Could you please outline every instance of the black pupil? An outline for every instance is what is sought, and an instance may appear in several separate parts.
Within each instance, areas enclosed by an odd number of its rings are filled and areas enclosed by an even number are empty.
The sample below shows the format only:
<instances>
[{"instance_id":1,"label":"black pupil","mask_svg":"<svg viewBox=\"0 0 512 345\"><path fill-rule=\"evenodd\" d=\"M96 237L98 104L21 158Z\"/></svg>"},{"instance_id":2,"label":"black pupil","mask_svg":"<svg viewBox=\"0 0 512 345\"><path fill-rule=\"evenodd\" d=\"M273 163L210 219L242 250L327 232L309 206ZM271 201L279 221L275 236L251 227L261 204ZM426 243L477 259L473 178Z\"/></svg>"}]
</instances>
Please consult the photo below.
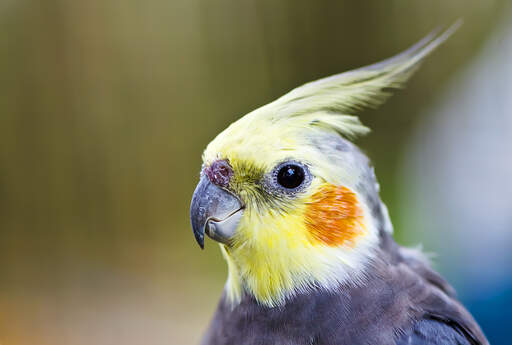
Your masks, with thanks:
<instances>
[{"instance_id":1,"label":"black pupil","mask_svg":"<svg viewBox=\"0 0 512 345\"><path fill-rule=\"evenodd\" d=\"M302 168L298 166L294 165L286 165L281 168L278 173L277 178L278 183L282 186L286 188L291 189L295 188L301 185L304 180L304 172Z\"/></svg>"}]
</instances>

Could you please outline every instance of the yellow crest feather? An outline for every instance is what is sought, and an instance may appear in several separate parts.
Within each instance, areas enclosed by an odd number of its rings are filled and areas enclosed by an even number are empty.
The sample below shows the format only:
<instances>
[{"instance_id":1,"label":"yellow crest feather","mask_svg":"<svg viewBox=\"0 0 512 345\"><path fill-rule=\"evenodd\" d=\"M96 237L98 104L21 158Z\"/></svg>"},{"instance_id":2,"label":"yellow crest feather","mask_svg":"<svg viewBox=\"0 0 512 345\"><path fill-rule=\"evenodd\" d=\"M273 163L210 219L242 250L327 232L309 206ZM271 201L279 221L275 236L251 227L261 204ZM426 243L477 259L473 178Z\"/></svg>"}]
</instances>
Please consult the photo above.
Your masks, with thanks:
<instances>
[{"instance_id":1,"label":"yellow crest feather","mask_svg":"<svg viewBox=\"0 0 512 345\"><path fill-rule=\"evenodd\" d=\"M297 118L307 116L310 120L309 125L318 125L330 128L347 138L365 134L369 131L353 114L359 110L366 108L375 108L385 102L391 94L390 89L401 88L417 69L426 56L446 40L463 22L458 21L442 33L433 32L429 35L402 53L378 63L311 82L294 89L270 104L256 110L250 114L259 120L267 119L273 122L284 120L300 120Z\"/></svg>"}]
</instances>

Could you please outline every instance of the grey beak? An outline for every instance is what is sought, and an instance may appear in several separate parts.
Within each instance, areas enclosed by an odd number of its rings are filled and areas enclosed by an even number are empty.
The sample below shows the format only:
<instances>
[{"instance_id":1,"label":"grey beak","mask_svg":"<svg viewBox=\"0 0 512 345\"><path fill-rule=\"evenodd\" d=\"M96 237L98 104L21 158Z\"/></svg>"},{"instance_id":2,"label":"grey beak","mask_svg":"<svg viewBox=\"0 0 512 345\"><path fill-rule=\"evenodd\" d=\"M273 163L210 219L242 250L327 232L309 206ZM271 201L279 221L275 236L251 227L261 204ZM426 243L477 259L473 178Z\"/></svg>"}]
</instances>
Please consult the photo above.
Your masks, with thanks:
<instances>
[{"instance_id":1,"label":"grey beak","mask_svg":"<svg viewBox=\"0 0 512 345\"><path fill-rule=\"evenodd\" d=\"M195 238L201 248L204 248L204 236L205 232L211 238L221 243L228 244L234 235L239 222L243 213L243 205L237 197L232 193L212 183L207 176L203 175L193 194L190 212L191 222Z\"/></svg>"}]
</instances>

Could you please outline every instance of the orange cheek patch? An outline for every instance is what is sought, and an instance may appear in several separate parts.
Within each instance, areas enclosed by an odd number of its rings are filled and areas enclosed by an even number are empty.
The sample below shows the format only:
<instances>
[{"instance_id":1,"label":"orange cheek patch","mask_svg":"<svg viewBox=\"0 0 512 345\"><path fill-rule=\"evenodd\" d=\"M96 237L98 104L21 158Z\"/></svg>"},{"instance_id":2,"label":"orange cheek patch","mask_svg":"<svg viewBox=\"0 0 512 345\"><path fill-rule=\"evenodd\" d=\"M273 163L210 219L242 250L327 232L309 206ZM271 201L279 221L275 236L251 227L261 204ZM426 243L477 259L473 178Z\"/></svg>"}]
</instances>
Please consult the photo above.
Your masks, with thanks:
<instances>
[{"instance_id":1,"label":"orange cheek patch","mask_svg":"<svg viewBox=\"0 0 512 345\"><path fill-rule=\"evenodd\" d=\"M319 189L312 197L306 208L305 218L306 226L313 239L329 246L349 245L353 246L357 237L365 232L363 213L362 209L355 194L349 188L326 184Z\"/></svg>"}]
</instances>

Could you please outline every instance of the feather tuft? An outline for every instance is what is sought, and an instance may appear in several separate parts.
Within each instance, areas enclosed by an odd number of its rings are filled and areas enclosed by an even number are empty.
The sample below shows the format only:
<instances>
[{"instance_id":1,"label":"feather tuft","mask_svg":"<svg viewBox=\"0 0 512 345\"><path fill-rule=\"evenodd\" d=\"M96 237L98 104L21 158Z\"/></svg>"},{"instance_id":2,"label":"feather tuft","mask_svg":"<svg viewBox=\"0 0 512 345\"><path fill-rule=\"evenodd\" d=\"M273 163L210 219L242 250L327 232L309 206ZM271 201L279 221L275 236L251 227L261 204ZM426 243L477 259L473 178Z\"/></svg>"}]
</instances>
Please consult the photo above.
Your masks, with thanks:
<instances>
[{"instance_id":1,"label":"feather tuft","mask_svg":"<svg viewBox=\"0 0 512 345\"><path fill-rule=\"evenodd\" d=\"M393 57L371 65L311 82L294 89L270 104L259 109L264 111L265 115L269 116L271 122L277 122L281 120L293 121L305 116L315 118L308 124L326 127L331 129L344 136L350 138L365 134L370 131L353 114L365 108L376 108L385 102L391 95L391 90L402 88L406 82L413 74L428 55L451 36L463 24L461 19L444 31L436 30L405 51ZM262 115L257 109L258 116Z\"/></svg>"}]
</instances>

